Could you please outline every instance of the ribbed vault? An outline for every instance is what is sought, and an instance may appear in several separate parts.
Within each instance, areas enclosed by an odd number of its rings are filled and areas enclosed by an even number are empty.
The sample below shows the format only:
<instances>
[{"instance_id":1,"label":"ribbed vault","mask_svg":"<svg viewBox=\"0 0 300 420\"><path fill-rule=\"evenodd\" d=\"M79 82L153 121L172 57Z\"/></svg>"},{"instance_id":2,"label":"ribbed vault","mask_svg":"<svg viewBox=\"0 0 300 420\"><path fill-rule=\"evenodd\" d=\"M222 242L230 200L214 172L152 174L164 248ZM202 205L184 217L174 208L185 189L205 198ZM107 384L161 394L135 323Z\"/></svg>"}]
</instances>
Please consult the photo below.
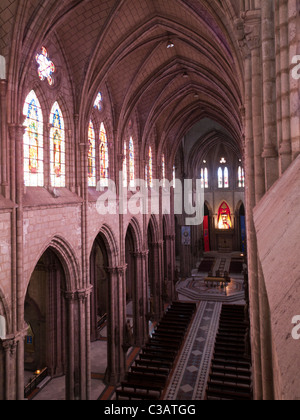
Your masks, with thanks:
<instances>
[{"instance_id":1,"label":"ribbed vault","mask_svg":"<svg viewBox=\"0 0 300 420\"><path fill-rule=\"evenodd\" d=\"M133 115L138 116L141 151L145 150L150 138L156 137L156 151L169 150L169 159L174 159L181 138L198 121L206 117L216 120L228 130L235 141L240 142L242 137L241 109L243 101L243 80L241 60L234 30L234 19L240 14L236 2L216 0L212 1L178 0L169 1L155 0L108 0L104 2L97 0L46 0L42 2L35 0L24 0L19 7L18 37L23 39L23 51L14 60L22 60L20 85L24 80L35 53L41 42L54 42L60 46L67 67L74 95L74 114L80 115L83 134L97 91L105 85L110 96L113 122L121 150L121 139ZM174 48L166 48L169 41L174 44ZM11 66L15 65L11 59Z\"/></svg>"}]
</instances>

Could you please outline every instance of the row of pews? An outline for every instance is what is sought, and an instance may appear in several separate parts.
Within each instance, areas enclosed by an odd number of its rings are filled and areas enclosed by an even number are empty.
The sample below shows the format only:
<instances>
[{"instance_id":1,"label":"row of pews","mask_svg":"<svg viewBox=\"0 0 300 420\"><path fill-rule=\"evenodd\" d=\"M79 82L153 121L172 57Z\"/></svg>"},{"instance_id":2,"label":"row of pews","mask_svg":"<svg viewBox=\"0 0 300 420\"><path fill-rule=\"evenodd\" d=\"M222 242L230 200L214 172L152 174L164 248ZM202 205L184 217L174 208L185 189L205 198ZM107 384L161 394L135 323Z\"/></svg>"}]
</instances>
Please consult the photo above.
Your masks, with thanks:
<instances>
[{"instance_id":1,"label":"row of pews","mask_svg":"<svg viewBox=\"0 0 300 420\"><path fill-rule=\"evenodd\" d=\"M232 259L230 264L229 273L232 274L241 274L243 270L243 260L239 259Z\"/></svg>"},{"instance_id":2,"label":"row of pews","mask_svg":"<svg viewBox=\"0 0 300 420\"><path fill-rule=\"evenodd\" d=\"M234 305L223 305L220 318L220 323L215 345L209 378L206 393L206 400L253 400L252 387L252 383L250 347L248 345L249 324L245 318L244 311L244 306Z\"/></svg>"},{"instance_id":3,"label":"row of pews","mask_svg":"<svg viewBox=\"0 0 300 420\"><path fill-rule=\"evenodd\" d=\"M183 343L192 319L196 309L196 303L187 303L175 302L167 311L152 336L147 343L142 349L137 359L131 367L126 379L116 390L116 400L158 400L162 399L162 395Z\"/></svg>"},{"instance_id":4,"label":"row of pews","mask_svg":"<svg viewBox=\"0 0 300 420\"><path fill-rule=\"evenodd\" d=\"M203 273L207 272L208 273L212 271L215 263L215 258L211 257L205 257L199 265L198 270L198 272L203 272Z\"/></svg>"}]
</instances>

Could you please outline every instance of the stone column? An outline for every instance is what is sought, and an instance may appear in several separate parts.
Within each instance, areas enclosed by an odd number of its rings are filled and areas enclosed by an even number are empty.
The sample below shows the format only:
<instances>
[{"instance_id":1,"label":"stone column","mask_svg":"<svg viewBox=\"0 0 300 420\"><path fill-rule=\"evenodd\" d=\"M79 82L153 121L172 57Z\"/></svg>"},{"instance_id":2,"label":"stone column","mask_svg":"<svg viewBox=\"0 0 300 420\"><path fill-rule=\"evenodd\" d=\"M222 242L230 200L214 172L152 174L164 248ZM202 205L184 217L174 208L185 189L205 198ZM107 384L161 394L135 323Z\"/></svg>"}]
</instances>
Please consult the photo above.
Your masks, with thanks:
<instances>
[{"instance_id":1,"label":"stone column","mask_svg":"<svg viewBox=\"0 0 300 420\"><path fill-rule=\"evenodd\" d=\"M293 74L290 77L290 117L291 137L292 157L293 161L300 154L300 126L299 103L299 79L295 78ZM300 33L299 24L300 26L299 17L299 4L298 0L288 0L288 31L289 59L289 63L292 64L292 72L294 69L295 63L294 61L295 57L300 55Z\"/></svg>"},{"instance_id":2,"label":"stone column","mask_svg":"<svg viewBox=\"0 0 300 420\"><path fill-rule=\"evenodd\" d=\"M153 284L154 288L153 292L154 304L154 314L155 320L159 320L162 316L164 311L163 305L162 290L163 279L162 275L163 271L162 267L163 259L163 242L159 240L159 242L151 244L153 250L154 270L154 275Z\"/></svg>"},{"instance_id":3,"label":"stone column","mask_svg":"<svg viewBox=\"0 0 300 420\"><path fill-rule=\"evenodd\" d=\"M5 340L0 340L0 370L2 383L0 387L0 399L8 401L17 400L21 401L24 400L24 340L26 333L24 329L15 335L8 335Z\"/></svg>"},{"instance_id":4,"label":"stone column","mask_svg":"<svg viewBox=\"0 0 300 420\"><path fill-rule=\"evenodd\" d=\"M164 239L165 240L166 252L166 258L167 260L165 265L167 270L165 274L165 278L167 279L168 283L168 299L170 303L176 298L175 293L175 269L176 265L175 256L175 236L174 234L172 235L166 235Z\"/></svg>"},{"instance_id":5,"label":"stone column","mask_svg":"<svg viewBox=\"0 0 300 420\"><path fill-rule=\"evenodd\" d=\"M64 295L66 300L67 312L67 327L66 336L67 340L66 345L67 356L66 393L66 400L87 400L90 396L90 382L87 378L91 371L90 364L90 336L90 330L89 328L90 320L87 316L89 313L89 305L91 288L75 291L67 291Z\"/></svg>"},{"instance_id":6,"label":"stone column","mask_svg":"<svg viewBox=\"0 0 300 420\"><path fill-rule=\"evenodd\" d=\"M263 105L264 127L264 145L263 156L265 163L265 180L266 190L269 190L270 188L278 178L279 174L278 167L277 137L276 116L276 102L275 98L276 92L276 79L275 44L274 11L274 0L263 0L262 5L262 62L263 90Z\"/></svg>"},{"instance_id":7,"label":"stone column","mask_svg":"<svg viewBox=\"0 0 300 420\"><path fill-rule=\"evenodd\" d=\"M278 68L277 79L278 87L277 94L279 98L279 112L280 124L279 129L281 129L279 140L280 144L279 152L280 158L280 175L284 173L291 163L291 154L292 150L291 146L290 107L290 70L289 55L288 10L288 0L276 0L276 9L277 29L276 33L277 39L277 64Z\"/></svg>"},{"instance_id":8,"label":"stone column","mask_svg":"<svg viewBox=\"0 0 300 420\"><path fill-rule=\"evenodd\" d=\"M252 105L252 73L251 52L245 39L244 28L245 23L239 22L238 26L241 34L240 43L244 59L245 77L245 164L246 186L245 193L247 236L248 261L249 283L250 305L251 329L252 358L253 372L254 393L255 399L260 400L262 395L261 363L260 356L260 332L259 309L258 284L257 267L257 252L255 230L253 219L253 209L255 206L255 193L254 160L253 116Z\"/></svg>"},{"instance_id":9,"label":"stone column","mask_svg":"<svg viewBox=\"0 0 300 420\"><path fill-rule=\"evenodd\" d=\"M125 321L123 303L122 308L118 307L124 298L124 293L122 292L123 278L124 272L116 267L108 267L106 270L109 276L108 299L108 321L107 325L108 343L107 342L108 365L105 377L105 382L110 385L116 385L120 379L120 373L123 369L124 364L121 362L122 358L121 356L122 352L121 347L123 343L123 336L121 339L121 334ZM120 286L122 290L118 290ZM126 298L125 300L125 307L126 305Z\"/></svg>"},{"instance_id":10,"label":"stone column","mask_svg":"<svg viewBox=\"0 0 300 420\"><path fill-rule=\"evenodd\" d=\"M134 253L136 274L136 297L135 302L136 304L136 308L134 312L136 317L135 323L136 327L136 345L141 347L145 344L147 333L146 315L147 313L147 290L146 290L148 282L147 279L148 279L146 259L149 251L143 251Z\"/></svg>"},{"instance_id":11,"label":"stone column","mask_svg":"<svg viewBox=\"0 0 300 420\"><path fill-rule=\"evenodd\" d=\"M75 324L74 319L75 292L66 292L65 294L67 317L67 329L66 334L67 338L66 347L66 362L66 401L72 401L76 399L75 386L75 362L74 339L75 334L74 329Z\"/></svg>"},{"instance_id":12,"label":"stone column","mask_svg":"<svg viewBox=\"0 0 300 420\"><path fill-rule=\"evenodd\" d=\"M2 348L4 352L4 383L5 381L4 390L4 400L8 401L16 399L16 392L15 388L16 378L16 373L14 370L13 365L16 365L16 359L15 357L17 344L14 338L8 338L2 341ZM22 392L24 393L24 387ZM23 396L22 400L24 398L24 394Z\"/></svg>"},{"instance_id":13,"label":"stone column","mask_svg":"<svg viewBox=\"0 0 300 420\"><path fill-rule=\"evenodd\" d=\"M262 122L261 111L263 104L261 92L262 82L260 71L262 63L260 54L261 50L260 32L261 28L260 12L257 10L247 14L245 21L245 37L246 45L252 56L246 55L245 63L246 83L246 139L247 185L246 192L248 239L248 258L250 289L251 323L251 333L255 378L255 399L273 399L272 354L272 346L270 324L270 314L264 279L258 255L256 236L253 221L253 208L259 203L265 192L264 162L261 157L263 149ZM254 173L251 165L254 161Z\"/></svg>"},{"instance_id":14,"label":"stone column","mask_svg":"<svg viewBox=\"0 0 300 420\"><path fill-rule=\"evenodd\" d=\"M8 152L9 150L7 142L7 117L6 104L7 84L7 80L0 80L0 123L1 129L0 133L1 145L1 181L2 193L4 197L9 198L9 185L8 178L9 154Z\"/></svg>"}]
</instances>

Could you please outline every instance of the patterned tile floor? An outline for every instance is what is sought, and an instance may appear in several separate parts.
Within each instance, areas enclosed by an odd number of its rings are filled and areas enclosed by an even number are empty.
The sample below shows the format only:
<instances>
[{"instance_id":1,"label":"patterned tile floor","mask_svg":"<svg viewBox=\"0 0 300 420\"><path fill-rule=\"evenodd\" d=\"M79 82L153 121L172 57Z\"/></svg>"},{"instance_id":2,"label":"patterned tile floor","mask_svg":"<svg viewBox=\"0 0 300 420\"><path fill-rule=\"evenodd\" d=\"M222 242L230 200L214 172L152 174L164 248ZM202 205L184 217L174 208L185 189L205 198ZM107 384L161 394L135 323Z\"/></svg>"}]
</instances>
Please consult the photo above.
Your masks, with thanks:
<instances>
[{"instance_id":1,"label":"patterned tile floor","mask_svg":"<svg viewBox=\"0 0 300 420\"><path fill-rule=\"evenodd\" d=\"M200 400L204 399L206 385L208 377L218 325L222 304L219 302L200 302L198 309L185 344L179 359L175 372L172 377L168 388L165 394L165 400L187 400Z\"/></svg>"}]
</instances>

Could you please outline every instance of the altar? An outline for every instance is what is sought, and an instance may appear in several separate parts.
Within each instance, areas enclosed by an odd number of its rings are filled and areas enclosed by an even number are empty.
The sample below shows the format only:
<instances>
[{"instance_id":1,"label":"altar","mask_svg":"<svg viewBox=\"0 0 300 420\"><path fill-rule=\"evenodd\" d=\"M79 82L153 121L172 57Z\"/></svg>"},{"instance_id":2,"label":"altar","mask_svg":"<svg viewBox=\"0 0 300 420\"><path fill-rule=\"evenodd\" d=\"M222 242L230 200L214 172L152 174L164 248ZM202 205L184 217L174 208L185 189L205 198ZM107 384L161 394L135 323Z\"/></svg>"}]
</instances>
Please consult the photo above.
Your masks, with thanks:
<instances>
[{"instance_id":1,"label":"altar","mask_svg":"<svg viewBox=\"0 0 300 420\"><path fill-rule=\"evenodd\" d=\"M213 288L221 286L221 288L225 289L225 294L227 297L227 287L230 282L231 282L230 278L226 277L215 277L209 276L204 279L204 282L207 288L213 287Z\"/></svg>"}]
</instances>

